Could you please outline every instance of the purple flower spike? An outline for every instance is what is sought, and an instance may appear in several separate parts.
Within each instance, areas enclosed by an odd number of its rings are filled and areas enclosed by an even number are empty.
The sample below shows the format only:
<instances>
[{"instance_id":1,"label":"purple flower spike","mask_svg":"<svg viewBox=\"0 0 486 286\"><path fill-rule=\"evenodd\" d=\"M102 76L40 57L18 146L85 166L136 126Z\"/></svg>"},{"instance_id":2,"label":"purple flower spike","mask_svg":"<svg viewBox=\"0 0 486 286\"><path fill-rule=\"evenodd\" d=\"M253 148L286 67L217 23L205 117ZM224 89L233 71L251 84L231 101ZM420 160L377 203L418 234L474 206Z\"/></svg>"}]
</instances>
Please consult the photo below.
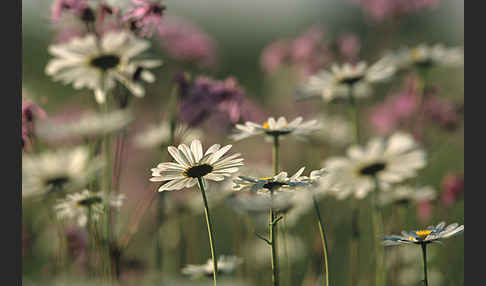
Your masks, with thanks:
<instances>
[{"instance_id":1,"label":"purple flower spike","mask_svg":"<svg viewBox=\"0 0 486 286\"><path fill-rule=\"evenodd\" d=\"M235 78L231 77L221 80L214 80L208 77L200 76L191 82L189 78L186 74L180 73L175 76L175 80L179 86L180 101L179 114L180 120L192 126L200 125L208 119L218 118L217 122L221 127L233 124L243 119L248 119L247 116L253 116L258 114L253 107L245 97L245 93L239 85Z\"/></svg>"}]
</instances>

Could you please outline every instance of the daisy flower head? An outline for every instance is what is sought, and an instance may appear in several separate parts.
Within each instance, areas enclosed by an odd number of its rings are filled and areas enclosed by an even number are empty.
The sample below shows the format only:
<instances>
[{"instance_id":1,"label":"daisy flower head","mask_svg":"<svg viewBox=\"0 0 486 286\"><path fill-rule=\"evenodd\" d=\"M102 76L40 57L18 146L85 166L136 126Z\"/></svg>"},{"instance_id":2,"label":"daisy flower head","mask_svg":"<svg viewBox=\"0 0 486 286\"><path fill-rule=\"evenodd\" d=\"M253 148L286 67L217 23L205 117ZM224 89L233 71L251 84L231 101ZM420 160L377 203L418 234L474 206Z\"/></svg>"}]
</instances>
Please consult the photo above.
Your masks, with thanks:
<instances>
[{"instance_id":1,"label":"daisy flower head","mask_svg":"<svg viewBox=\"0 0 486 286\"><path fill-rule=\"evenodd\" d=\"M55 120L45 120L40 122L36 129L36 134L41 138L51 140L61 140L79 137L86 138L91 138L100 136L117 131L129 125L134 120L133 116L129 111L119 110L108 113L85 113L78 119L67 122L61 123Z\"/></svg>"},{"instance_id":2,"label":"daisy flower head","mask_svg":"<svg viewBox=\"0 0 486 286\"><path fill-rule=\"evenodd\" d=\"M422 168L426 165L426 152L420 148L411 135L403 133L396 133L388 137L380 137L370 140L365 147L355 145L348 148L347 153L347 157L334 157L327 159L324 163L324 167L329 171L330 179L333 183L333 188L336 192L337 197L342 199L352 194L359 199L363 198L376 187L375 183L377 182L382 190L388 189L390 184L394 183L398 183L406 179L416 176L418 170Z\"/></svg>"},{"instance_id":3,"label":"daisy flower head","mask_svg":"<svg viewBox=\"0 0 486 286\"><path fill-rule=\"evenodd\" d=\"M320 126L317 120L312 120L303 122L303 117L298 117L288 123L286 117L280 117L276 120L272 117L269 118L262 124L247 121L244 125L240 124L236 124L236 133L230 137L234 140L239 140L258 135L267 135L268 138L289 135L293 135L297 137L303 137L307 136L313 132L319 130Z\"/></svg>"},{"instance_id":4,"label":"daisy flower head","mask_svg":"<svg viewBox=\"0 0 486 286\"><path fill-rule=\"evenodd\" d=\"M464 64L464 51L462 47L446 47L442 44L429 45L425 44L421 44L412 48L406 47L391 55L396 63L397 68L402 69L415 67L424 69L439 66L445 66L456 67Z\"/></svg>"},{"instance_id":5,"label":"daisy flower head","mask_svg":"<svg viewBox=\"0 0 486 286\"><path fill-rule=\"evenodd\" d=\"M400 235L395 235L385 236L383 243L386 246L391 246L403 244L426 244L434 242L439 242L444 239L450 238L457 235L464 233L464 225L459 225L458 223L454 223L447 226L445 222L441 222L436 226L430 226L423 230L410 231L410 232L403 231Z\"/></svg>"},{"instance_id":6,"label":"daisy flower head","mask_svg":"<svg viewBox=\"0 0 486 286\"><path fill-rule=\"evenodd\" d=\"M157 167L151 169L152 173L151 181L155 182L168 181L158 189L161 191L170 191L183 189L192 187L197 184L200 179L204 180L221 181L230 176L238 171L238 167L243 165L243 158L240 158L241 154L237 153L227 156L223 156L233 145L227 145L221 148L219 144L213 144L204 154L201 142L197 139L192 141L190 147L184 144L180 144L177 148L169 145L168 150L170 154L177 162L158 163Z\"/></svg>"},{"instance_id":7,"label":"daisy flower head","mask_svg":"<svg viewBox=\"0 0 486 286\"><path fill-rule=\"evenodd\" d=\"M332 66L330 71L326 70L322 70L309 78L306 84L302 88L305 94L315 95L316 94L321 95L324 100L328 102L340 98L347 98L351 96L358 98L366 97L370 95L372 90L372 84L384 81L390 78L395 73L395 67L393 62L390 57L386 57L369 66L366 62L361 61L356 64L345 63L344 65L340 66L336 64Z\"/></svg>"},{"instance_id":8,"label":"daisy flower head","mask_svg":"<svg viewBox=\"0 0 486 286\"><path fill-rule=\"evenodd\" d=\"M134 140L135 145L140 148L155 148L163 146L170 145L170 133L171 127L169 121L165 121L160 124L149 126L148 128L137 135ZM174 134L174 138L175 142L189 144L194 140L203 137L203 134L201 130L189 127L188 125L179 123L175 128Z\"/></svg>"},{"instance_id":9,"label":"daisy flower head","mask_svg":"<svg viewBox=\"0 0 486 286\"><path fill-rule=\"evenodd\" d=\"M299 187L311 186L310 182L302 180L301 176L305 168L306 167L302 167L293 175L289 178L287 172L281 172L274 176L268 177L252 178L254 177L240 176L233 180L233 190L238 191L246 191L255 192L259 194L264 194L269 192L273 193L279 191L291 191Z\"/></svg>"},{"instance_id":10,"label":"daisy flower head","mask_svg":"<svg viewBox=\"0 0 486 286\"><path fill-rule=\"evenodd\" d=\"M158 66L162 63L157 60L133 60L133 58L149 48L150 42L137 38L126 31L105 33L99 40L94 34L89 34L83 37L75 37L68 42L49 46L49 53L56 57L46 65L46 74L52 76L55 81L61 81L66 84L72 84L75 89L88 88L94 91L96 101L100 104L105 102L107 92L115 87L117 81L124 86L134 95L142 98L146 92L140 80L148 82L156 81L154 75L147 70Z\"/></svg>"},{"instance_id":11,"label":"daisy flower head","mask_svg":"<svg viewBox=\"0 0 486 286\"><path fill-rule=\"evenodd\" d=\"M22 158L22 197L28 197L52 192L63 191L69 191L83 186L103 165L99 159L94 159L90 158L90 151L85 147L77 147L72 149L60 149L53 151L47 151L40 154L24 155Z\"/></svg>"},{"instance_id":12,"label":"daisy flower head","mask_svg":"<svg viewBox=\"0 0 486 286\"><path fill-rule=\"evenodd\" d=\"M437 191L433 188L431 186L427 186L416 188L407 185L403 185L392 189L386 192L381 192L378 197L378 204L382 206L393 204L408 204L411 202L419 204L422 202L427 201L433 200L437 198Z\"/></svg>"},{"instance_id":13,"label":"daisy flower head","mask_svg":"<svg viewBox=\"0 0 486 286\"><path fill-rule=\"evenodd\" d=\"M71 194L67 194L65 198L58 200L58 203L54 206L58 219L66 219L75 221L79 227L85 227L89 220L98 221L102 216L107 204L112 207L119 208L122 206L125 196L122 194L116 196L108 197L105 193L97 192L92 192L88 190L83 190L85 191ZM91 218L87 218L90 216L91 214Z\"/></svg>"},{"instance_id":14,"label":"daisy flower head","mask_svg":"<svg viewBox=\"0 0 486 286\"><path fill-rule=\"evenodd\" d=\"M202 265L188 265L183 268L182 271L183 274L189 276L193 279L195 279L206 276L210 278L213 274L213 263L211 259L208 259L207 263ZM235 256L225 256L223 255L219 257L217 262L218 268L217 270L218 274L229 274L234 272L238 266L243 263L243 259Z\"/></svg>"}]
</instances>

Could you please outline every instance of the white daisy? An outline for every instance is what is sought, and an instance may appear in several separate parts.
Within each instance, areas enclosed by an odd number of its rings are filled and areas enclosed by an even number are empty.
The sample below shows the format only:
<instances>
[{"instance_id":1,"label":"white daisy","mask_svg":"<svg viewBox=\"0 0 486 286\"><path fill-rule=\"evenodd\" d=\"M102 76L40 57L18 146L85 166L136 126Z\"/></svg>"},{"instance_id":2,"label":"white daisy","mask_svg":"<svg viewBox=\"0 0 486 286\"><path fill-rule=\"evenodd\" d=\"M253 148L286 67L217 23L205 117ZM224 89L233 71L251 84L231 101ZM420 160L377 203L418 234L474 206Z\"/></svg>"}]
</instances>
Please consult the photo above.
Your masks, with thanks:
<instances>
[{"instance_id":1,"label":"white daisy","mask_svg":"<svg viewBox=\"0 0 486 286\"><path fill-rule=\"evenodd\" d=\"M437 192L432 186L427 186L416 188L407 185L403 185L394 188L386 192L381 192L378 197L378 203L382 206L393 204L407 204L410 202L414 202L419 203L425 201L434 200L437 196Z\"/></svg>"},{"instance_id":2,"label":"white daisy","mask_svg":"<svg viewBox=\"0 0 486 286\"><path fill-rule=\"evenodd\" d=\"M451 224L446 227L446 222L442 222L435 226L430 226L423 230L412 231L406 232L407 231L402 231L401 235L393 235L385 236L383 242L384 246L391 246L403 244L426 244L435 242L439 242L444 239L450 238L463 233L464 231L464 225L460 225L456 223Z\"/></svg>"},{"instance_id":3,"label":"white daisy","mask_svg":"<svg viewBox=\"0 0 486 286\"><path fill-rule=\"evenodd\" d=\"M165 146L170 144L170 129L171 131L170 123L166 121L160 123L162 124L149 126L148 128L137 135L134 140L135 145L140 148L155 148ZM175 142L187 144L198 138L202 138L203 134L200 130L191 128L185 124L178 124L175 129L174 134L174 138Z\"/></svg>"},{"instance_id":4,"label":"white daisy","mask_svg":"<svg viewBox=\"0 0 486 286\"><path fill-rule=\"evenodd\" d=\"M219 144L213 144L203 155L203 149L200 140L193 140L189 148L185 143L180 145L176 148L170 145L168 148L169 153L178 163L171 162L161 163L156 167L151 169L153 177L149 180L154 182L169 181L160 187L158 191L166 191L179 190L183 188L189 188L197 184L199 178L216 181L222 181L225 177L229 177L238 171L238 167L243 165L243 158L239 158L241 154L237 153L224 157L223 156L233 145L227 145L221 148Z\"/></svg>"},{"instance_id":5,"label":"white daisy","mask_svg":"<svg viewBox=\"0 0 486 286\"><path fill-rule=\"evenodd\" d=\"M257 178L242 176L238 176L238 178L233 180L233 190L238 191L247 191L256 192L260 194L264 194L269 192L286 191L290 191L294 189L299 187L310 186L310 182L305 181L300 179L305 167L301 167L295 174L290 177L289 178L287 172L281 172L275 176L267 177L263 177Z\"/></svg>"},{"instance_id":6,"label":"white daisy","mask_svg":"<svg viewBox=\"0 0 486 286\"><path fill-rule=\"evenodd\" d=\"M211 277L213 274L213 263L211 259L208 259L207 263L202 265L187 265L182 269L182 273L189 276L194 279L199 278L205 276ZM243 263L243 259L235 256L223 256L225 255L219 257L217 262L218 268L217 270L218 274L228 274L233 273L240 264Z\"/></svg>"},{"instance_id":7,"label":"white daisy","mask_svg":"<svg viewBox=\"0 0 486 286\"><path fill-rule=\"evenodd\" d=\"M464 61L464 52L462 47L452 47L448 48L441 44L437 44L432 46L424 44L420 44L419 46L411 48L406 47L391 55L395 62L398 68L402 69L405 68L414 67L425 68L437 66L449 66L453 67L463 65Z\"/></svg>"},{"instance_id":8,"label":"white daisy","mask_svg":"<svg viewBox=\"0 0 486 286\"><path fill-rule=\"evenodd\" d=\"M125 127L134 120L133 116L130 112L121 110L108 113L85 113L78 119L67 122L61 122L50 119L39 122L36 126L36 134L41 138L49 140L62 140L77 137L90 138L94 136L102 136L109 133L117 131Z\"/></svg>"},{"instance_id":9,"label":"white daisy","mask_svg":"<svg viewBox=\"0 0 486 286\"><path fill-rule=\"evenodd\" d=\"M316 119L304 122L302 117L298 117L293 120L289 122L283 117L279 117L277 121L272 117L269 118L262 124L251 122L246 122L245 125L239 124L236 125L237 133L230 137L234 140L239 140L253 136L265 134L264 135L271 137L287 135L291 134L297 136L306 136L315 131L321 129Z\"/></svg>"},{"instance_id":10,"label":"white daisy","mask_svg":"<svg viewBox=\"0 0 486 286\"><path fill-rule=\"evenodd\" d=\"M145 91L139 79L149 82L153 82L156 78L147 69L159 66L162 62L155 60L133 60L131 59L149 48L149 42L138 38L127 32L112 32L104 35L100 40L95 35L91 34L81 38L75 38L66 43L49 46L49 52L56 57L49 62L46 67L46 73L51 76L57 81L59 80L66 84L72 83L75 89L88 88L94 90L97 102L101 104L105 101L106 93L115 86L116 81L120 82L134 95L138 97L144 96Z\"/></svg>"},{"instance_id":11,"label":"white daisy","mask_svg":"<svg viewBox=\"0 0 486 286\"><path fill-rule=\"evenodd\" d=\"M75 221L81 227L85 227L88 221L88 217L90 214L93 221L98 221L103 214L106 204L107 204L114 208L119 208L122 206L125 196L122 194L108 198L105 193L97 192L92 192L88 190L85 190L81 192L71 194L67 194L65 198L58 200L58 203L54 206L58 219L66 219Z\"/></svg>"},{"instance_id":12,"label":"white daisy","mask_svg":"<svg viewBox=\"0 0 486 286\"><path fill-rule=\"evenodd\" d=\"M348 98L352 92L352 96L358 98L368 96L372 92L371 84L386 80L392 76L396 70L390 57L385 57L369 67L366 62L360 62L354 65L347 63L342 66L334 65L331 67L331 71L323 70L319 72L315 75L310 77L308 81L302 88L303 92L309 94L320 94L325 101L330 101L336 98Z\"/></svg>"},{"instance_id":13,"label":"white daisy","mask_svg":"<svg viewBox=\"0 0 486 286\"><path fill-rule=\"evenodd\" d=\"M53 151L47 151L41 154L23 155L22 160L22 196L25 197L44 194L48 192L57 191L69 191L83 186L103 165L99 159L94 159L90 158L90 151L85 147L77 147L73 149L61 149Z\"/></svg>"},{"instance_id":14,"label":"white daisy","mask_svg":"<svg viewBox=\"0 0 486 286\"><path fill-rule=\"evenodd\" d=\"M336 157L330 158L324 162L324 166L328 171L338 198L344 198L352 194L357 198L364 198L371 191L375 189L374 177L376 176L382 190L388 189L390 183L397 183L409 178L416 176L417 171L425 166L426 162L426 153L417 145L412 136L402 133L396 133L388 138L376 138L371 140L366 147L356 146L351 146L347 152L347 157Z\"/></svg>"}]
</instances>

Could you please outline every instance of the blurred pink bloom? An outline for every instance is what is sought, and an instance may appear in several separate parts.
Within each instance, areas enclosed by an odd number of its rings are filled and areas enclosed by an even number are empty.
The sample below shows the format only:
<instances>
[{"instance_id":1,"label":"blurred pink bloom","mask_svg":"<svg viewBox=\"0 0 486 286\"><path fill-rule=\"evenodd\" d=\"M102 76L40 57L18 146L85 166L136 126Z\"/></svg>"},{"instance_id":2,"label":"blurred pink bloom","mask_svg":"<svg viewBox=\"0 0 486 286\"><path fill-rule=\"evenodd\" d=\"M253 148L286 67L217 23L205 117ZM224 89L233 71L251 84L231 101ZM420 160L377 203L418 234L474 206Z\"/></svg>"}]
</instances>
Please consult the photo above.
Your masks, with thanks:
<instances>
[{"instance_id":1,"label":"blurred pink bloom","mask_svg":"<svg viewBox=\"0 0 486 286\"><path fill-rule=\"evenodd\" d=\"M421 136L423 125L425 120L432 122L447 130L452 130L457 126L459 119L459 115L456 106L440 98L435 90L430 90L424 95L422 104L420 101L419 89L417 80L413 79L407 79L403 90L393 93L387 97L383 103L378 104L371 109L370 120L371 124L377 131L380 135L386 135L400 128L413 127L417 137Z\"/></svg>"},{"instance_id":2,"label":"blurred pink bloom","mask_svg":"<svg viewBox=\"0 0 486 286\"><path fill-rule=\"evenodd\" d=\"M459 115L455 105L443 100L436 96L430 96L424 103L424 112L429 119L435 122L445 129L449 130L453 130L457 127L459 119Z\"/></svg>"},{"instance_id":3,"label":"blurred pink bloom","mask_svg":"<svg viewBox=\"0 0 486 286\"><path fill-rule=\"evenodd\" d=\"M405 14L411 13L429 8L435 8L439 4L440 0L349 0L360 6L369 17L374 21L379 22L399 16Z\"/></svg>"},{"instance_id":4,"label":"blurred pink bloom","mask_svg":"<svg viewBox=\"0 0 486 286\"><path fill-rule=\"evenodd\" d=\"M429 222L432 216L433 212L433 207L432 202L427 200L428 201L423 201L417 204L417 214L418 218L422 223L426 223Z\"/></svg>"},{"instance_id":5,"label":"blurred pink bloom","mask_svg":"<svg viewBox=\"0 0 486 286\"><path fill-rule=\"evenodd\" d=\"M262 53L260 62L263 70L268 73L272 73L276 71L282 65L288 62L290 58L291 51L289 42L285 40L278 40L273 42L265 47Z\"/></svg>"},{"instance_id":6,"label":"blurred pink bloom","mask_svg":"<svg viewBox=\"0 0 486 286\"><path fill-rule=\"evenodd\" d=\"M36 121L46 118L47 116L46 112L41 108L30 101L26 100L22 103L22 127L23 127L27 128L29 132L31 132L33 128Z\"/></svg>"},{"instance_id":7,"label":"blurred pink bloom","mask_svg":"<svg viewBox=\"0 0 486 286\"><path fill-rule=\"evenodd\" d=\"M162 47L174 60L192 63L197 65L200 67L212 67L216 65L217 61L215 44L213 39L205 32L195 25L183 19L172 17L164 17L164 19L158 27L158 34L160 38Z\"/></svg>"},{"instance_id":8,"label":"blurred pink bloom","mask_svg":"<svg viewBox=\"0 0 486 286\"><path fill-rule=\"evenodd\" d=\"M74 227L69 227L66 231L67 248L69 256L73 257L71 258L76 258L83 254L86 249L87 245L87 236L86 232L81 229Z\"/></svg>"},{"instance_id":9,"label":"blurred pink bloom","mask_svg":"<svg viewBox=\"0 0 486 286\"><path fill-rule=\"evenodd\" d=\"M398 92L394 93L387 97L383 103L379 104L372 108L370 119L371 123L378 133L382 135L388 134L403 126L416 112L418 105L417 82L412 79L408 79L405 84L405 88Z\"/></svg>"},{"instance_id":10,"label":"blurred pink bloom","mask_svg":"<svg viewBox=\"0 0 486 286\"><path fill-rule=\"evenodd\" d=\"M87 17L89 12L89 7L86 0L55 0L51 9L51 17L52 21L57 22L61 19L63 13L69 11L80 17Z\"/></svg>"},{"instance_id":11,"label":"blurred pink bloom","mask_svg":"<svg viewBox=\"0 0 486 286\"><path fill-rule=\"evenodd\" d=\"M282 39L277 40L271 43L264 48L260 58L260 64L263 70L268 73L272 73L276 71L284 65L289 65L295 68L297 71L303 78L313 74L330 62L331 54L326 44L323 44L324 34L321 28L316 26L312 26L300 35L295 38L290 40Z\"/></svg>"},{"instance_id":12,"label":"blurred pink bloom","mask_svg":"<svg viewBox=\"0 0 486 286\"><path fill-rule=\"evenodd\" d=\"M354 63L358 60L361 47L361 44L359 38L354 34L344 34L339 37L338 42L338 49L340 54L344 59L345 61L349 62Z\"/></svg>"},{"instance_id":13,"label":"blurred pink bloom","mask_svg":"<svg viewBox=\"0 0 486 286\"><path fill-rule=\"evenodd\" d=\"M441 199L443 204L448 207L454 204L464 193L464 176L459 174L455 174L449 173L443 178L442 185Z\"/></svg>"},{"instance_id":14,"label":"blurred pink bloom","mask_svg":"<svg viewBox=\"0 0 486 286\"><path fill-rule=\"evenodd\" d=\"M22 116L21 137L22 151L30 146L30 145L34 136L34 130L36 121L46 118L47 116L46 112L41 108L30 101L24 100L22 103Z\"/></svg>"},{"instance_id":15,"label":"blurred pink bloom","mask_svg":"<svg viewBox=\"0 0 486 286\"><path fill-rule=\"evenodd\" d=\"M135 5L128 13L123 16L123 20L132 23L138 29L140 29L140 35L143 36L151 37L153 33L154 29L158 27L161 21L163 14L164 9L165 11L165 6L160 3L160 1L155 2L150 0L130 0Z\"/></svg>"}]
</instances>

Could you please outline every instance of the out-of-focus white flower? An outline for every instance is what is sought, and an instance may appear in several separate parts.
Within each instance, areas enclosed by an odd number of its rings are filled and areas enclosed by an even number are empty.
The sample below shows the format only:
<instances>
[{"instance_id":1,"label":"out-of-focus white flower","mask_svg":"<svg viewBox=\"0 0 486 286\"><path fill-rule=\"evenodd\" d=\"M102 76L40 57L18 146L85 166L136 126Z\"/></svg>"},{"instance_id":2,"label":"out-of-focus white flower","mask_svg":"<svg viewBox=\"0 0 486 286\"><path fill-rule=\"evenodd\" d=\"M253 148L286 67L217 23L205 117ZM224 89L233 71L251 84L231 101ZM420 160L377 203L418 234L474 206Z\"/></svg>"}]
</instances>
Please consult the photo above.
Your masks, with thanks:
<instances>
[{"instance_id":1,"label":"out-of-focus white flower","mask_svg":"<svg viewBox=\"0 0 486 286\"><path fill-rule=\"evenodd\" d=\"M207 263L202 265L188 265L183 268L182 273L189 276L194 279L199 278L205 276L209 277L213 275L213 264L212 259L208 259ZM228 274L232 273L236 270L237 266L243 263L243 259L239 258L235 256L219 256L217 263L218 268L217 270L218 274Z\"/></svg>"},{"instance_id":2,"label":"out-of-focus white flower","mask_svg":"<svg viewBox=\"0 0 486 286\"><path fill-rule=\"evenodd\" d=\"M236 124L237 133L231 136L233 140L239 140L258 135L266 135L270 137L279 136L290 135L294 135L300 137L309 135L311 133L320 129L320 127L317 120L312 120L304 122L302 117L298 117L291 121L292 122L287 122L286 118L280 116L277 121L272 117L269 118L262 124L247 121L244 125L240 124Z\"/></svg>"},{"instance_id":3,"label":"out-of-focus white flower","mask_svg":"<svg viewBox=\"0 0 486 286\"><path fill-rule=\"evenodd\" d=\"M87 190L77 193L67 194L65 198L57 201L59 202L54 206L58 219L66 219L75 221L81 228L87 225L89 218L93 221L98 221L104 213L105 206L108 205L114 208L119 208L122 206L125 196L122 194L110 197L105 194L107 193L96 192L92 192Z\"/></svg>"},{"instance_id":4,"label":"out-of-focus white flower","mask_svg":"<svg viewBox=\"0 0 486 286\"><path fill-rule=\"evenodd\" d=\"M462 47L446 47L442 44L431 45L421 44L412 48L406 47L401 49L394 54L392 52L391 57L395 62L396 66L400 69L413 67L426 68L438 66L447 66L454 67L464 65L464 51Z\"/></svg>"},{"instance_id":5,"label":"out-of-focus white flower","mask_svg":"<svg viewBox=\"0 0 486 286\"><path fill-rule=\"evenodd\" d=\"M390 78L395 73L395 69L394 61L389 57L385 57L374 64L370 66L365 62L360 62L356 64L347 63L341 66L333 65L330 71L326 70L322 70L315 75L311 76L302 89L305 94L315 95L316 94L321 95L324 100L329 101L338 98L347 98L351 96L357 98L366 97L372 93L372 84L384 81Z\"/></svg>"},{"instance_id":6,"label":"out-of-focus white flower","mask_svg":"<svg viewBox=\"0 0 486 286\"><path fill-rule=\"evenodd\" d=\"M22 196L25 197L40 195L54 191L69 191L74 189L83 187L88 181L103 165L99 159L94 159L90 158L90 151L85 147L77 147L72 149L60 149L53 151L47 151L40 154L27 154L22 156Z\"/></svg>"},{"instance_id":7,"label":"out-of-focus white flower","mask_svg":"<svg viewBox=\"0 0 486 286\"><path fill-rule=\"evenodd\" d=\"M378 203L382 206L393 204L398 204L403 203L414 202L418 203L435 199L437 196L437 191L433 188L431 186L427 186L416 188L406 185L393 188L386 192L381 192L378 197Z\"/></svg>"},{"instance_id":8,"label":"out-of-focus white flower","mask_svg":"<svg viewBox=\"0 0 486 286\"><path fill-rule=\"evenodd\" d=\"M375 186L375 176L382 190L388 189L389 185L393 183L398 183L406 179L416 176L418 170L422 168L426 165L426 154L414 140L411 135L403 133L396 133L388 138L375 138L369 141L366 147L359 146L355 145L348 148L347 157L333 157L328 159L324 162L324 166L329 173L331 179L338 198L345 198L353 193L357 199L364 198L370 191L374 190Z\"/></svg>"},{"instance_id":9,"label":"out-of-focus white flower","mask_svg":"<svg viewBox=\"0 0 486 286\"><path fill-rule=\"evenodd\" d=\"M115 87L116 81L120 82L134 95L138 97L144 97L145 90L139 79L149 82L155 81L155 76L147 70L158 66L162 63L157 60L133 60L132 58L138 55L149 48L149 42L135 37L127 32L112 32L104 35L99 41L94 34L90 34L81 38L76 37L68 42L49 46L49 53L55 56L46 66L46 73L51 76L57 81L61 81L66 84L71 83L75 89L88 88L94 90L96 101L101 104L105 102L107 92Z\"/></svg>"},{"instance_id":10,"label":"out-of-focus white flower","mask_svg":"<svg viewBox=\"0 0 486 286\"><path fill-rule=\"evenodd\" d=\"M96 114L90 113L83 114L79 119L68 122L61 122L53 120L45 120L40 122L36 127L36 134L43 139L52 140L62 140L77 137L90 138L96 136L102 136L109 133L117 131L125 127L134 120L131 112L119 110L108 113L100 113Z\"/></svg>"}]
</instances>

